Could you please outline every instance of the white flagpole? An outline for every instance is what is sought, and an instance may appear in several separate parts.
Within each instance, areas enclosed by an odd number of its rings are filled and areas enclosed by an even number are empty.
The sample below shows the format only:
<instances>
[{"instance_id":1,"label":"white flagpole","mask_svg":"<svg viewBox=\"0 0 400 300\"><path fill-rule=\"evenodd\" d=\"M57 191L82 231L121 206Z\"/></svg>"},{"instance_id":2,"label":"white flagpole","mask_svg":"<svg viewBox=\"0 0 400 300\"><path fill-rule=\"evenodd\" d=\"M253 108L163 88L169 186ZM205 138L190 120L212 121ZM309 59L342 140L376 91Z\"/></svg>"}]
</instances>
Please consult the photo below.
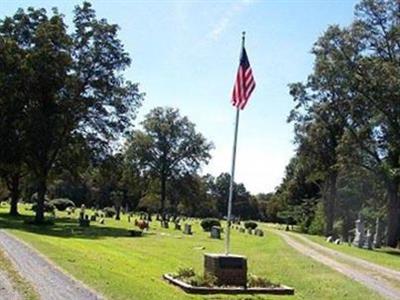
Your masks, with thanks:
<instances>
[{"instance_id":1,"label":"white flagpole","mask_svg":"<svg viewBox=\"0 0 400 300\"><path fill-rule=\"evenodd\" d=\"M235 128L234 135L233 151L232 160L231 172L230 183L229 195L228 206L227 220L226 237L225 254L229 256L230 250L230 235L231 219L232 203L234 184L235 164L236 158L237 138L238 134L239 116L240 109L238 108L237 107L236 114Z\"/></svg>"},{"instance_id":2,"label":"white flagpole","mask_svg":"<svg viewBox=\"0 0 400 300\"><path fill-rule=\"evenodd\" d=\"M238 134L239 116L240 109L237 106L236 115L235 125L234 136L233 150L232 159L231 173L230 182L229 197L228 201L227 224L226 232L225 249L225 254L229 256L230 250L230 236L231 218L232 204L233 194L234 184L235 166L236 158L237 138ZM242 41L242 49L244 48L245 36L245 32L243 32Z\"/></svg>"}]
</instances>

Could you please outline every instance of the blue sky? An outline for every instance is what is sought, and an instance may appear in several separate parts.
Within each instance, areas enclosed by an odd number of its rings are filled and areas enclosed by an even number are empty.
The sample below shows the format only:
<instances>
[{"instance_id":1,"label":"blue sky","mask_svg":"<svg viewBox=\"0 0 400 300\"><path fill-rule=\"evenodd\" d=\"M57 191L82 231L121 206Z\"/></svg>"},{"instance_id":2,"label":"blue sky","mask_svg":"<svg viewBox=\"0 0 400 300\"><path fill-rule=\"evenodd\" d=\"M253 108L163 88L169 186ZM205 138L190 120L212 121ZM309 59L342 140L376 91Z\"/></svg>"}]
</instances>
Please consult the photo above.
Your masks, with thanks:
<instances>
[{"instance_id":1,"label":"blue sky","mask_svg":"<svg viewBox=\"0 0 400 300\"><path fill-rule=\"evenodd\" d=\"M294 0L183 1L156 1L101 0L92 2L98 16L106 18L110 23L117 23L121 28L120 37L133 60L131 68L126 71L126 78L134 82L140 82L141 90L147 94L137 121L141 120L150 109L157 106L176 106L197 125L197 129L216 145L212 153L213 157L209 165L204 167L202 172L216 175L230 170L235 111L230 104L230 97L238 64L242 30L246 31L246 47L257 85L249 104L241 114L240 121L236 170L236 181L243 182L252 193L273 191L283 177L285 167L294 152L292 124L286 124L286 118L293 105L287 86L291 82L303 81L312 70L313 58L310 52L312 45L330 24L346 25L352 21L355 0ZM43 1L32 1L2 0L0 6L0 18L13 14L17 8L31 6L49 8L56 6L67 17L67 22L71 23L73 6L82 2L65 0Z\"/></svg>"}]
</instances>

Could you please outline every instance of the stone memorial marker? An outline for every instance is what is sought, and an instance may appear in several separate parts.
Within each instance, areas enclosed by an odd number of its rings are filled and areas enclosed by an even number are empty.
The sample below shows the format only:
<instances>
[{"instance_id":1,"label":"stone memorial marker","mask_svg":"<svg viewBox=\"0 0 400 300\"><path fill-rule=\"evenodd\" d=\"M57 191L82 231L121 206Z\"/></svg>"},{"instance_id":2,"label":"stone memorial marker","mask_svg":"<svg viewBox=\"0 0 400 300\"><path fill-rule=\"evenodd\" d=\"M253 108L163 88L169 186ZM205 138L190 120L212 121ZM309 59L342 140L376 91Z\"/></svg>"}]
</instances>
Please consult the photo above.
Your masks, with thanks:
<instances>
[{"instance_id":1,"label":"stone memorial marker","mask_svg":"<svg viewBox=\"0 0 400 300\"><path fill-rule=\"evenodd\" d=\"M241 233L245 233L245 228L241 227L239 229L240 234Z\"/></svg>"},{"instance_id":2,"label":"stone memorial marker","mask_svg":"<svg viewBox=\"0 0 400 300\"><path fill-rule=\"evenodd\" d=\"M217 280L216 285L222 285L241 286L246 287L247 281L247 258L243 256L236 255L214 254L204 254L204 271L216 277Z\"/></svg>"},{"instance_id":3,"label":"stone memorial marker","mask_svg":"<svg viewBox=\"0 0 400 300\"><path fill-rule=\"evenodd\" d=\"M373 239L373 235L371 233L369 229L368 228L367 233L364 240L364 244L361 246L366 249L372 250Z\"/></svg>"},{"instance_id":4,"label":"stone memorial marker","mask_svg":"<svg viewBox=\"0 0 400 300\"><path fill-rule=\"evenodd\" d=\"M164 228L169 228L169 222L166 220L162 221L161 222L161 227Z\"/></svg>"},{"instance_id":5,"label":"stone memorial marker","mask_svg":"<svg viewBox=\"0 0 400 300\"><path fill-rule=\"evenodd\" d=\"M82 227L88 227L90 226L90 222L89 217L90 216L86 215L81 219L80 217L79 222L79 226Z\"/></svg>"},{"instance_id":6,"label":"stone memorial marker","mask_svg":"<svg viewBox=\"0 0 400 300\"><path fill-rule=\"evenodd\" d=\"M188 235L192 235L192 229L191 225L186 223L184 226L184 231L183 233Z\"/></svg>"},{"instance_id":7,"label":"stone memorial marker","mask_svg":"<svg viewBox=\"0 0 400 300\"><path fill-rule=\"evenodd\" d=\"M365 229L363 220L360 218L356 220L355 236L353 241L353 245L360 248L363 247L363 246L365 242Z\"/></svg>"},{"instance_id":8,"label":"stone memorial marker","mask_svg":"<svg viewBox=\"0 0 400 300\"><path fill-rule=\"evenodd\" d=\"M177 223L173 223L175 224L175 230L181 230L181 225L180 224L176 222Z\"/></svg>"},{"instance_id":9,"label":"stone memorial marker","mask_svg":"<svg viewBox=\"0 0 400 300\"><path fill-rule=\"evenodd\" d=\"M255 234L255 235L260 237L264 236L264 234L263 230L262 230L258 228L257 229L256 228L254 232Z\"/></svg>"},{"instance_id":10,"label":"stone memorial marker","mask_svg":"<svg viewBox=\"0 0 400 300\"><path fill-rule=\"evenodd\" d=\"M211 229L210 233L210 237L214 239L220 239L221 237L221 228L218 226L212 226Z\"/></svg>"}]
</instances>

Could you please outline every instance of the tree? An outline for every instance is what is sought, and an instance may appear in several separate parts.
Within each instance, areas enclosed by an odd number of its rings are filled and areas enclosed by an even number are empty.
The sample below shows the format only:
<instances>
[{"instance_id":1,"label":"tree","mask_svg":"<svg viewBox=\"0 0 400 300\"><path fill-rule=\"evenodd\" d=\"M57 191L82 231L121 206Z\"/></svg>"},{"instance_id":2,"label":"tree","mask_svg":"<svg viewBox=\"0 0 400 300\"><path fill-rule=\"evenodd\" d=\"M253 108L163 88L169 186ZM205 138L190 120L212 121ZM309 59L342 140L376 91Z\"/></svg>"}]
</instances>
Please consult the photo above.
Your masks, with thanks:
<instances>
[{"instance_id":1,"label":"tree","mask_svg":"<svg viewBox=\"0 0 400 300\"><path fill-rule=\"evenodd\" d=\"M160 212L164 213L167 191L167 181L180 178L187 174L193 174L199 169L202 163L208 163L213 145L206 140L200 133L196 132L194 124L186 117L181 117L178 109L157 107L153 109L146 115L144 120L141 124L144 130L136 130L128 143L127 152L127 158L132 161L135 161L141 168L143 172L159 179L160 185Z\"/></svg>"},{"instance_id":2,"label":"tree","mask_svg":"<svg viewBox=\"0 0 400 300\"><path fill-rule=\"evenodd\" d=\"M325 235L329 236L333 234L333 228L336 210L337 182L339 171L338 159L339 161L338 148L345 129L345 123L341 116L340 107L337 102L337 95L332 91L331 93L319 92L319 82L317 77L310 76L306 86L298 83L290 85L290 92L296 102L296 107L292 111L287 121L294 122L295 132L295 141L298 145L297 154L300 163L307 169L312 170L308 175L307 179L319 185L324 203L324 208L326 219Z\"/></svg>"},{"instance_id":3,"label":"tree","mask_svg":"<svg viewBox=\"0 0 400 300\"><path fill-rule=\"evenodd\" d=\"M23 116L23 111L25 103L23 98L25 70L20 62L24 54L15 41L6 37L0 36L0 88L1 92L0 97L0 176L4 181L9 191L11 200L10 215L18 215L18 202L20 195L20 182L24 172L25 167L23 161L25 150L25 135L22 124Z\"/></svg>"},{"instance_id":4,"label":"tree","mask_svg":"<svg viewBox=\"0 0 400 300\"><path fill-rule=\"evenodd\" d=\"M331 26L317 42L313 50L316 57L314 76L319 82L318 91L327 94L333 93L338 96L336 100L342 108L342 113L341 117L345 125L345 131L342 142L345 150L345 159L349 162L359 165L373 173L386 186L388 231L387 244L393 248L397 245L400 234L400 201L399 197L400 181L400 50L400 17L398 13L400 6L399 1L369 0L363 0L356 8L356 19L350 26L343 28L336 26Z\"/></svg>"},{"instance_id":5,"label":"tree","mask_svg":"<svg viewBox=\"0 0 400 300\"><path fill-rule=\"evenodd\" d=\"M82 5L75 8L73 21L75 31L69 35L62 15L55 9L50 17L44 9L36 10L30 7L26 12L21 9L12 17L7 17L0 22L0 37L15 43L21 54L19 64L25 69L24 88L20 97L24 105L23 130L26 134L26 163L37 179L38 201L35 222L40 223L44 222L44 198L46 194L49 174L59 156L60 152L77 138L84 138L90 146L98 151L109 149L110 142L131 131L134 117L143 95L138 92L138 85L124 80L121 72L129 66L130 60L117 36L118 25L109 25L105 19L98 20L90 4L86 2Z\"/></svg>"}]
</instances>

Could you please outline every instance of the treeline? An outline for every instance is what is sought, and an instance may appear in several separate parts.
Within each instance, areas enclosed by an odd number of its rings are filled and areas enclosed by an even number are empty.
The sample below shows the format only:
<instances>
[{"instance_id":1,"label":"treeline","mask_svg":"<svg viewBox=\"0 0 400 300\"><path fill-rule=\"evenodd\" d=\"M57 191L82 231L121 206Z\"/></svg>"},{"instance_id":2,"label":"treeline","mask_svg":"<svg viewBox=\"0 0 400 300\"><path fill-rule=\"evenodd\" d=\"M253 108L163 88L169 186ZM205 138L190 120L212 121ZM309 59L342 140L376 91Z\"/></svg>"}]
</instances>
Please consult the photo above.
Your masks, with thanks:
<instances>
[{"instance_id":1,"label":"treeline","mask_svg":"<svg viewBox=\"0 0 400 300\"><path fill-rule=\"evenodd\" d=\"M123 72L130 64L131 60L118 37L118 26L97 17L90 4L86 2L74 9L73 27L67 28L64 16L55 9L50 14L43 9L19 9L13 16L0 19L0 175L2 180L0 186L1 200L10 199L12 215L18 215L18 201L35 202L35 223L45 223L46 202L51 199L68 198L78 205L100 208L114 206L118 216L121 209L176 213L194 216L210 216L223 217L226 213L230 177L226 173L216 177L198 175L201 166L209 162L212 145L195 129L195 125L173 108L155 108L145 118L141 125L142 130L135 130L133 126L137 112L145 96L139 90L138 84L124 79ZM264 218L262 197L252 197L243 184L236 184L233 213L244 218Z\"/></svg>"},{"instance_id":2,"label":"treeline","mask_svg":"<svg viewBox=\"0 0 400 300\"><path fill-rule=\"evenodd\" d=\"M299 224L301 229L306 232L342 235L346 240L359 214L372 224L378 216L387 223L387 246L396 247L400 236L400 205L399 194L400 172L400 1L364 0L355 7L355 19L348 27L330 26L313 46L312 51L315 58L313 71L304 83L295 83L290 85L290 93L296 103L288 118L288 122L294 124L295 138L297 149L296 154L287 167L286 176L271 200L277 207L277 216L289 222Z\"/></svg>"}]
</instances>

